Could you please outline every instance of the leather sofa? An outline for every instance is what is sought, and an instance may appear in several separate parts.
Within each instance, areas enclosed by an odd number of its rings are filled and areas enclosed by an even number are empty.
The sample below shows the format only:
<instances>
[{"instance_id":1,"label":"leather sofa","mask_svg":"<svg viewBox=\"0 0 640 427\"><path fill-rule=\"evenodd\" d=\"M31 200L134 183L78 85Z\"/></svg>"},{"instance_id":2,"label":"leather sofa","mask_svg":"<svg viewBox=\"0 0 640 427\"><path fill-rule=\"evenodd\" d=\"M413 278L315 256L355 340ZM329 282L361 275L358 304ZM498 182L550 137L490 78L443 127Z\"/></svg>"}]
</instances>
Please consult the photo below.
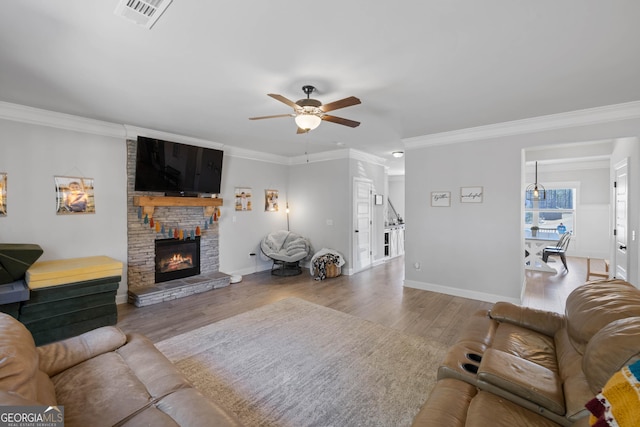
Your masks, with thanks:
<instances>
[{"instance_id":1,"label":"leather sofa","mask_svg":"<svg viewBox=\"0 0 640 427\"><path fill-rule=\"evenodd\" d=\"M414 426L588 426L588 412L584 406L603 388L609 378L623 367L640 359L640 291L630 284L620 280L604 280L587 283L576 289L567 297L565 315L514 305L504 302L496 303L489 312L476 312L461 333L458 341L449 351L438 371L438 382L418 415L414 418Z\"/></svg>"},{"instance_id":2,"label":"leather sofa","mask_svg":"<svg viewBox=\"0 0 640 427\"><path fill-rule=\"evenodd\" d=\"M242 425L234 416L193 388L172 364L143 335L126 335L116 327L105 326L65 340L37 347L30 332L19 322L9 315L0 313L0 405L38 406L64 406L65 426L197 426L201 425L230 426Z\"/></svg>"}]
</instances>

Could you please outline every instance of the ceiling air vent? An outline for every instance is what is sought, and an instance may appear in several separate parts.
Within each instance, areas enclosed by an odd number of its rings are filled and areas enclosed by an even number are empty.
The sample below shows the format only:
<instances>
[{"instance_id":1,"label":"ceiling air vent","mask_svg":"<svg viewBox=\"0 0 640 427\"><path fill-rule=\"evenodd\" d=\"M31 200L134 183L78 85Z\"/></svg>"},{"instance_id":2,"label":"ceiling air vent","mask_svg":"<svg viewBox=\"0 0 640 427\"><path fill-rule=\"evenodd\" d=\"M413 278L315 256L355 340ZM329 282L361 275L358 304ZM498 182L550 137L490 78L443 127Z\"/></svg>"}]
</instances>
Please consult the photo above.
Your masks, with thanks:
<instances>
[{"instance_id":1,"label":"ceiling air vent","mask_svg":"<svg viewBox=\"0 0 640 427\"><path fill-rule=\"evenodd\" d=\"M114 12L115 14L133 22L145 28L150 29L160 17L167 7L171 4L172 0L121 0Z\"/></svg>"}]
</instances>

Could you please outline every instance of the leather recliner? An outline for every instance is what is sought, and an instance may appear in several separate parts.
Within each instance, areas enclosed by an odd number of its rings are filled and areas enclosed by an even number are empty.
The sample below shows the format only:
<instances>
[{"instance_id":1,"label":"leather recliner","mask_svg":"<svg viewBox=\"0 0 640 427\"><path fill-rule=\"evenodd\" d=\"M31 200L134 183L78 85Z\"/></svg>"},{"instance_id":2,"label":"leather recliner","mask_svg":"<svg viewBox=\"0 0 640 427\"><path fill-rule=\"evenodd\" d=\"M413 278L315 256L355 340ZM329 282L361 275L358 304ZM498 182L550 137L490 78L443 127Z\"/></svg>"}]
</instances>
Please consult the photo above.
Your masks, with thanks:
<instances>
[{"instance_id":1,"label":"leather recliner","mask_svg":"<svg viewBox=\"0 0 640 427\"><path fill-rule=\"evenodd\" d=\"M126 335L116 327L110 326L98 328L75 337L36 348L32 335L25 327L11 316L0 313L0 406L12 405L23 406L64 406L65 426L120 426L147 425L172 427L201 425L234 426L242 425L235 416L196 390L167 358L155 348L151 341L139 334Z\"/></svg>"},{"instance_id":2,"label":"leather recliner","mask_svg":"<svg viewBox=\"0 0 640 427\"><path fill-rule=\"evenodd\" d=\"M504 302L496 303L491 310L474 314L455 345L450 349L438 372L438 382L424 406L414 421L415 426L447 425L451 426L502 425L559 426L588 425L585 404L595 396L611 376L623 367L640 359L640 290L621 280L591 281L576 289L567 297L565 315L515 305Z\"/></svg>"}]
</instances>

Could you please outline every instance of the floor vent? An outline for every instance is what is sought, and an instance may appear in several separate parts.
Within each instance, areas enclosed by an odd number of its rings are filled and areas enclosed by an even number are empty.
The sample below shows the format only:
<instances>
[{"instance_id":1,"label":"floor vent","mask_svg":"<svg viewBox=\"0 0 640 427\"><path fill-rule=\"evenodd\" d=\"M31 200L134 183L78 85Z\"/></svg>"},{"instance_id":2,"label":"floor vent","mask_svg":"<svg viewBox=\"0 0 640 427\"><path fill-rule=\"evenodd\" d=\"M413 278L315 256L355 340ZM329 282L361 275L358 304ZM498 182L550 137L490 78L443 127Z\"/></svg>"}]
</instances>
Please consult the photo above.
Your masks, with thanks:
<instances>
[{"instance_id":1,"label":"floor vent","mask_svg":"<svg viewBox=\"0 0 640 427\"><path fill-rule=\"evenodd\" d=\"M160 17L167 7L171 4L172 0L120 0L114 12L115 14L135 23L145 28L150 29Z\"/></svg>"}]
</instances>

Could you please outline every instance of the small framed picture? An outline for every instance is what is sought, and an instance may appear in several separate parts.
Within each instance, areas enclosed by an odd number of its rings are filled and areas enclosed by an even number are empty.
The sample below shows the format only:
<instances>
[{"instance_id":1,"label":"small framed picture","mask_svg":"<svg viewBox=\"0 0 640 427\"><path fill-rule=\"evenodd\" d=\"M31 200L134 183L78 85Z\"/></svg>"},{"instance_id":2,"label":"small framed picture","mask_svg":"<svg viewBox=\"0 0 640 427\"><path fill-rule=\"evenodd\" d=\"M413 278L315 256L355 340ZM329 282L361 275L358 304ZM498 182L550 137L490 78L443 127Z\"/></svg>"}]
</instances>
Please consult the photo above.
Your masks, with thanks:
<instances>
[{"instance_id":1,"label":"small framed picture","mask_svg":"<svg viewBox=\"0 0 640 427\"><path fill-rule=\"evenodd\" d=\"M0 217L8 216L7 215L7 173L0 173Z\"/></svg>"},{"instance_id":2,"label":"small framed picture","mask_svg":"<svg viewBox=\"0 0 640 427\"><path fill-rule=\"evenodd\" d=\"M265 212L276 212L279 210L278 199L279 192L276 190L267 189L265 192Z\"/></svg>"},{"instance_id":3,"label":"small framed picture","mask_svg":"<svg viewBox=\"0 0 640 427\"><path fill-rule=\"evenodd\" d=\"M483 203L483 186L475 186L473 187L460 187L460 203Z\"/></svg>"},{"instance_id":4,"label":"small framed picture","mask_svg":"<svg viewBox=\"0 0 640 427\"><path fill-rule=\"evenodd\" d=\"M383 203L383 195L376 194L375 196L374 194L374 204L377 205L382 205Z\"/></svg>"},{"instance_id":5,"label":"small framed picture","mask_svg":"<svg viewBox=\"0 0 640 427\"><path fill-rule=\"evenodd\" d=\"M94 186L94 182L93 178L77 177L55 176L56 202L56 213L59 215L95 213Z\"/></svg>"},{"instance_id":6,"label":"small framed picture","mask_svg":"<svg viewBox=\"0 0 640 427\"><path fill-rule=\"evenodd\" d=\"M235 187L235 211L252 211L252 200L251 202L252 194L252 189L247 187Z\"/></svg>"},{"instance_id":7,"label":"small framed picture","mask_svg":"<svg viewBox=\"0 0 640 427\"><path fill-rule=\"evenodd\" d=\"M451 203L451 192L447 191L435 191L431 193L431 206L436 207L450 207Z\"/></svg>"}]
</instances>

